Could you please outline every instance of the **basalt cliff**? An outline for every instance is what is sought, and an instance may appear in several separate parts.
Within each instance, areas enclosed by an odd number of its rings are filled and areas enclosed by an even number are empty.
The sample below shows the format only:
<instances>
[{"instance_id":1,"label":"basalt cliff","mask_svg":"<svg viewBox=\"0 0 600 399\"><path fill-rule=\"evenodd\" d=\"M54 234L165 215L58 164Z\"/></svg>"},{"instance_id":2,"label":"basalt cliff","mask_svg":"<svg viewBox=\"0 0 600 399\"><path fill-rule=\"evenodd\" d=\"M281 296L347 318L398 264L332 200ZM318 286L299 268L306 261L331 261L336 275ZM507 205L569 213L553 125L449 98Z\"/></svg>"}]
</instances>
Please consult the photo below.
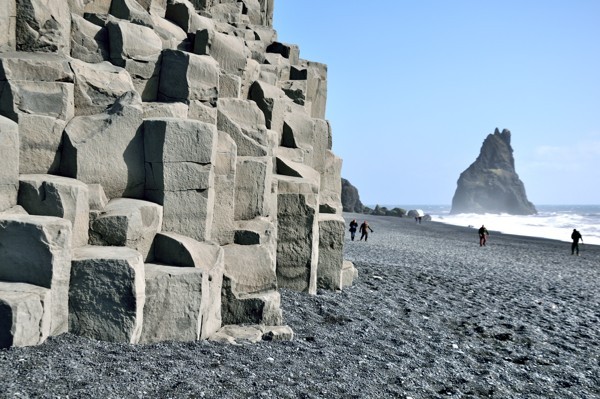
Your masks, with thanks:
<instances>
[{"instance_id":1,"label":"basalt cliff","mask_svg":"<svg viewBox=\"0 0 600 399\"><path fill-rule=\"evenodd\" d=\"M5 0L0 10L0 347L38 345L50 336L68 332L96 339L132 343L210 339L233 341L242 334L247 339L290 339L293 332L282 323L279 287L315 294L318 288L338 290L351 284L357 270L342 258L344 227L341 200L341 159L332 153L332 129L326 118L327 66L300 58L298 46L279 42L272 26L273 0Z\"/></svg>"},{"instance_id":2,"label":"basalt cliff","mask_svg":"<svg viewBox=\"0 0 600 399\"><path fill-rule=\"evenodd\" d=\"M524 185L515 171L513 152L511 145L511 132L505 128L501 133L497 128L493 134L489 134L484 141L479 155L475 161L460 175L452 202L451 213L505 213L517 215L528 215L537 213L535 207L527 198Z\"/></svg>"},{"instance_id":3,"label":"basalt cliff","mask_svg":"<svg viewBox=\"0 0 600 399\"><path fill-rule=\"evenodd\" d=\"M341 189L341 200L344 212L351 212L362 213L364 208L359 195L358 189L353 185L346 179L342 178L341 181L342 186Z\"/></svg>"}]
</instances>

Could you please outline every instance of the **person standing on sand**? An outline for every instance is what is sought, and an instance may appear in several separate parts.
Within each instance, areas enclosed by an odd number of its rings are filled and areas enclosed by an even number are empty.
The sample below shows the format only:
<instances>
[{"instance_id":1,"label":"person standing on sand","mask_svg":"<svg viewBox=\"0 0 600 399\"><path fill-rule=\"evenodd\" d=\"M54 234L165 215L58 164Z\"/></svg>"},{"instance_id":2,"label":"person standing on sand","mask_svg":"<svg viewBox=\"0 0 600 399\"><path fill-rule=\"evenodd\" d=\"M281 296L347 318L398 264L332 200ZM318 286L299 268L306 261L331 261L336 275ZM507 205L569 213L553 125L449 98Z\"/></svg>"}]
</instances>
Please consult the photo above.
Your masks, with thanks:
<instances>
[{"instance_id":1,"label":"person standing on sand","mask_svg":"<svg viewBox=\"0 0 600 399\"><path fill-rule=\"evenodd\" d=\"M582 236L578 230L574 229L571 235L571 239L573 240L571 247L572 253L573 256L576 253L577 256L579 256L579 239L583 245L583 240Z\"/></svg>"},{"instance_id":2,"label":"person standing on sand","mask_svg":"<svg viewBox=\"0 0 600 399\"><path fill-rule=\"evenodd\" d=\"M486 245L487 237L489 234L488 230L486 229L484 225L482 225L480 229L478 231L479 236L479 240L480 246L484 246Z\"/></svg>"},{"instance_id":3,"label":"person standing on sand","mask_svg":"<svg viewBox=\"0 0 600 399\"><path fill-rule=\"evenodd\" d=\"M369 229L372 233L373 232L366 220L360 225L359 231L362 233L360 240L361 241L362 241L364 237L365 241L365 243L368 239L368 231Z\"/></svg>"},{"instance_id":4,"label":"person standing on sand","mask_svg":"<svg viewBox=\"0 0 600 399\"><path fill-rule=\"evenodd\" d=\"M355 218L350 222L349 227L350 227L349 230L351 234L351 240L354 241L356 232L358 227L358 224Z\"/></svg>"}]
</instances>

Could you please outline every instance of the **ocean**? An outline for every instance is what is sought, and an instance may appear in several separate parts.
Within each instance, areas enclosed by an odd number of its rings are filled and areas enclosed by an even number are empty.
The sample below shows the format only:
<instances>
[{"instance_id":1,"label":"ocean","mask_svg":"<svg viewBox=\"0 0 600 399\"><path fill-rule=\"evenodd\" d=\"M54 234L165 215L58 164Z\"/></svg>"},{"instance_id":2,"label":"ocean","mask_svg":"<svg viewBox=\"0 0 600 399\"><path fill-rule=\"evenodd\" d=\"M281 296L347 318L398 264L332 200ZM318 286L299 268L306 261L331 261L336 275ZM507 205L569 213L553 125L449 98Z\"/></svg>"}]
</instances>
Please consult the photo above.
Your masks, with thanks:
<instances>
[{"instance_id":1,"label":"ocean","mask_svg":"<svg viewBox=\"0 0 600 399\"><path fill-rule=\"evenodd\" d=\"M574 228L582 233L584 243L600 245L600 205L535 205L539 214L527 216L519 216L504 214L462 214L450 215L450 205L411 205L410 207L404 206L398 206L406 210L417 209L422 209L424 213L432 216L432 220L453 225L478 228L483 224L490 232L497 231L507 234L540 237L570 242L570 236ZM395 206L388 206L389 210Z\"/></svg>"}]
</instances>

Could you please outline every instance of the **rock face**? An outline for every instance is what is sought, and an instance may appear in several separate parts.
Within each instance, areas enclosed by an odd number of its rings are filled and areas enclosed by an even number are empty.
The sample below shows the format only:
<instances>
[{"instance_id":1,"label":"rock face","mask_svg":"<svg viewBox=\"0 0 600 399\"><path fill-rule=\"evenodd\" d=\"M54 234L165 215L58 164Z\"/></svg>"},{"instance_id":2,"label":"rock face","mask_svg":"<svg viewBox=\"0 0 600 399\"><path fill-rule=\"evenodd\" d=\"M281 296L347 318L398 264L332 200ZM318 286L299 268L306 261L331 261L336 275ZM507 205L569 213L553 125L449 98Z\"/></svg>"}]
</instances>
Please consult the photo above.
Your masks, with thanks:
<instances>
[{"instance_id":1,"label":"rock face","mask_svg":"<svg viewBox=\"0 0 600 399\"><path fill-rule=\"evenodd\" d=\"M351 212L362 213L365 206L361 203L358 191L358 189L354 186L347 180L342 178L341 180L342 184L341 193L341 200L344 212Z\"/></svg>"},{"instance_id":2,"label":"rock face","mask_svg":"<svg viewBox=\"0 0 600 399\"><path fill-rule=\"evenodd\" d=\"M527 200L525 189L515 170L513 151L510 143L511 135L510 130L504 129L501 133L497 128L494 133L488 135L483 144L480 153L475 162L461 174L457 183L457 188L452 201L451 213L505 213L517 215L526 215L535 214L536 210L533 204Z\"/></svg>"},{"instance_id":3,"label":"rock face","mask_svg":"<svg viewBox=\"0 0 600 399\"><path fill-rule=\"evenodd\" d=\"M315 294L317 288L339 290L351 284L357 270L341 256L345 229L342 217L341 159L332 152L332 127L325 117L327 89L327 66L300 58L299 46L278 41L272 23L274 0L7 0L0 9L0 347L42 344L47 337L67 331L95 339L132 343L171 340L247 340L249 330L256 339L291 339L293 332L283 324L279 287Z\"/></svg>"}]
</instances>

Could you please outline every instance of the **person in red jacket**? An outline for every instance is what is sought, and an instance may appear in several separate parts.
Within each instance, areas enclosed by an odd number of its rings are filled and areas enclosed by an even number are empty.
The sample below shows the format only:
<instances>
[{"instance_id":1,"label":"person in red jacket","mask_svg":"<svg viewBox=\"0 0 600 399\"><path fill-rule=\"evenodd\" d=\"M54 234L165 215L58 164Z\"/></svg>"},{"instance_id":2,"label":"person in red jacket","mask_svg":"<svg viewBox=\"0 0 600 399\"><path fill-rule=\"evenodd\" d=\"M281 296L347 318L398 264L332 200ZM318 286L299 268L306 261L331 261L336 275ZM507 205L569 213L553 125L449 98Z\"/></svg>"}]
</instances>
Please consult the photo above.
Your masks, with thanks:
<instances>
[{"instance_id":1,"label":"person in red jacket","mask_svg":"<svg viewBox=\"0 0 600 399\"><path fill-rule=\"evenodd\" d=\"M362 239L364 238L366 242L368 238L369 229L372 233L373 232L366 220L361 224L359 230L362 234L361 235L360 241L364 240Z\"/></svg>"},{"instance_id":2,"label":"person in red jacket","mask_svg":"<svg viewBox=\"0 0 600 399\"><path fill-rule=\"evenodd\" d=\"M478 231L479 236L479 240L480 246L484 246L486 245L487 237L489 234L488 230L486 229L484 225L482 225L480 229Z\"/></svg>"}]
</instances>

